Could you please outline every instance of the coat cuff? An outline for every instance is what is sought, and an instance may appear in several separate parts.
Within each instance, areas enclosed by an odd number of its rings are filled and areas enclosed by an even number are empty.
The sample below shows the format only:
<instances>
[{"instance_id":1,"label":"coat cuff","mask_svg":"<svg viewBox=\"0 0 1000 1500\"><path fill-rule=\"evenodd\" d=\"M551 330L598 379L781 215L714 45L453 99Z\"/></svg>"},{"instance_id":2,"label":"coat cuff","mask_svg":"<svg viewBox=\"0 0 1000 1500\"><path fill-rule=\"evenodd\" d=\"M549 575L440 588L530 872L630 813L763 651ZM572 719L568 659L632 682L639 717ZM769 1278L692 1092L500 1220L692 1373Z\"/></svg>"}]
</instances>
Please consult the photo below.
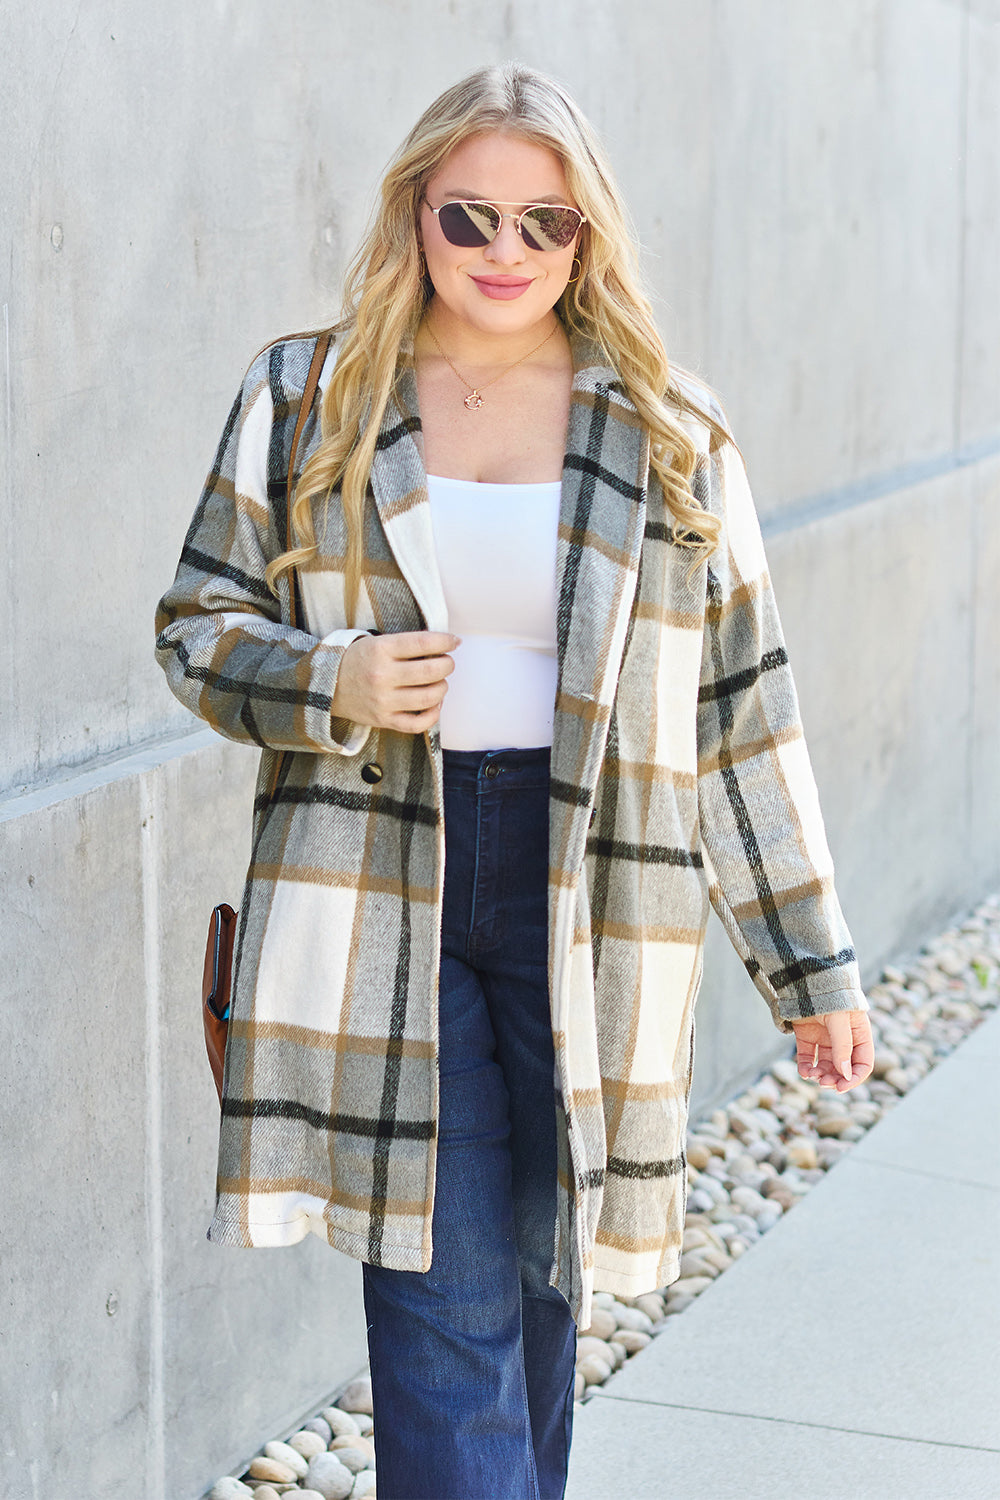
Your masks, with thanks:
<instances>
[{"instance_id":1,"label":"coat cuff","mask_svg":"<svg viewBox=\"0 0 1000 1500\"><path fill-rule=\"evenodd\" d=\"M364 747L373 731L374 726L359 724L349 719L330 714L328 718L330 742L328 748L330 752L350 756L357 755ZM331 702L336 689L336 683L343 654L353 641L372 632L362 628L336 629L321 639L321 645L334 648L335 668L332 675L324 684L324 689L329 692Z\"/></svg>"},{"instance_id":2,"label":"coat cuff","mask_svg":"<svg viewBox=\"0 0 1000 1500\"><path fill-rule=\"evenodd\" d=\"M813 1019L829 1012L858 1010L866 1012L870 1011L870 1005L863 991L859 988L850 987L833 990L827 993L814 994L809 997L810 1010L805 1010L803 1001L795 997L779 997L777 1001L777 1012L774 1016L775 1024L781 1032L793 1033L792 1021Z\"/></svg>"}]
</instances>

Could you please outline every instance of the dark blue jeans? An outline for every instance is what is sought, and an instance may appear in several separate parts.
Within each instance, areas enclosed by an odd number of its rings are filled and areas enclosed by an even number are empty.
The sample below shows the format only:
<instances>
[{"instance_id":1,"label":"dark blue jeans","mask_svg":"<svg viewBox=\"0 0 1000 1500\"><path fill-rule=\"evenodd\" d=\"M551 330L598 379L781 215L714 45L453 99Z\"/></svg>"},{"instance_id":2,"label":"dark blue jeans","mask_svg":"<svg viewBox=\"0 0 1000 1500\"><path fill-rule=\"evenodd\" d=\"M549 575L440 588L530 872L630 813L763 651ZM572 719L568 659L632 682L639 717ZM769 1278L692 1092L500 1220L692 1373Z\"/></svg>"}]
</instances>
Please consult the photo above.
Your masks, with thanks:
<instances>
[{"instance_id":1,"label":"dark blue jeans","mask_svg":"<svg viewBox=\"0 0 1000 1500\"><path fill-rule=\"evenodd\" d=\"M446 863L439 991L440 1113L431 1268L424 1274L363 1265L374 1410L379 1500L561 1500L565 1487L572 1422L576 1328L566 1299L548 1283L554 1255L557 1171L554 1063L548 992L547 914L549 750L545 748L482 752L444 751Z\"/></svg>"}]
</instances>

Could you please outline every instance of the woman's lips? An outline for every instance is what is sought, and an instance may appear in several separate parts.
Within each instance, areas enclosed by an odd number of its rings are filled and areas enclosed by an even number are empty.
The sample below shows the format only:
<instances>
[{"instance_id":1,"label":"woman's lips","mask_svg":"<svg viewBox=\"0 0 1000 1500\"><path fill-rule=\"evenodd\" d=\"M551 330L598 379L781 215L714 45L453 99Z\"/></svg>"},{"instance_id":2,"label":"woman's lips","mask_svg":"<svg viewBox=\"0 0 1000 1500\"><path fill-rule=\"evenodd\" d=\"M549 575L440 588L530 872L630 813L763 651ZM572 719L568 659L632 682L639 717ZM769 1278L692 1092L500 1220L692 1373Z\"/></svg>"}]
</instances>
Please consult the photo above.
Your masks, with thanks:
<instances>
[{"instance_id":1,"label":"woman's lips","mask_svg":"<svg viewBox=\"0 0 1000 1500\"><path fill-rule=\"evenodd\" d=\"M482 293L490 298L502 300L511 300L517 298L532 284L531 279L513 278L493 278L471 277Z\"/></svg>"}]
</instances>

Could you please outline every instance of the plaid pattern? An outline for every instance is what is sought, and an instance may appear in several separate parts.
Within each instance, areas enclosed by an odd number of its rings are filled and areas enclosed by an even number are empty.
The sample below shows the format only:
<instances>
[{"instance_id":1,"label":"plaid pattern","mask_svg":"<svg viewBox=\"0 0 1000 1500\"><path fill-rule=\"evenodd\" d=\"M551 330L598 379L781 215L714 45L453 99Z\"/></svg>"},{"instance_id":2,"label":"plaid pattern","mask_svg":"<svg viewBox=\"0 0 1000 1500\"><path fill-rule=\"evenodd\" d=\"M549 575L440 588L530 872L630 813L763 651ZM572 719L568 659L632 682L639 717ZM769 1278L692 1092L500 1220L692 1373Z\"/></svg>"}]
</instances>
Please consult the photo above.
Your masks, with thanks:
<instances>
[{"instance_id":1,"label":"plaid pattern","mask_svg":"<svg viewBox=\"0 0 1000 1500\"><path fill-rule=\"evenodd\" d=\"M691 552L675 546L660 486L649 486L649 440L620 381L591 344L576 338L557 562L559 675L551 766L550 981L561 1155L554 1280L585 1327L595 1287L633 1296L677 1278L686 1194L685 1131L693 1059L694 1013L709 906L713 903L780 1029L819 1011L867 1007L843 918L746 473L734 448L710 451L707 428L691 414L683 417L699 449L695 491L724 524L721 548L687 583ZM436 1008L444 845L440 735L407 736L329 718L342 651L364 630L448 629L427 500L412 351L403 350L397 395L382 424L365 519L364 578L356 630L343 629L344 524L335 499L316 522L321 554L299 577L302 630L290 630L287 575L271 595L263 569L284 546L287 454L314 342L303 336L267 348L248 370L188 534L175 582L158 607L158 655L175 695L223 735L262 747L251 856L237 942L212 1240L243 1246L290 1244L312 1231L351 1256L399 1269L426 1270L431 1262L437 1108ZM302 463L318 438L315 413L302 429ZM374 759L384 771L374 786L359 774Z\"/></svg>"}]
</instances>

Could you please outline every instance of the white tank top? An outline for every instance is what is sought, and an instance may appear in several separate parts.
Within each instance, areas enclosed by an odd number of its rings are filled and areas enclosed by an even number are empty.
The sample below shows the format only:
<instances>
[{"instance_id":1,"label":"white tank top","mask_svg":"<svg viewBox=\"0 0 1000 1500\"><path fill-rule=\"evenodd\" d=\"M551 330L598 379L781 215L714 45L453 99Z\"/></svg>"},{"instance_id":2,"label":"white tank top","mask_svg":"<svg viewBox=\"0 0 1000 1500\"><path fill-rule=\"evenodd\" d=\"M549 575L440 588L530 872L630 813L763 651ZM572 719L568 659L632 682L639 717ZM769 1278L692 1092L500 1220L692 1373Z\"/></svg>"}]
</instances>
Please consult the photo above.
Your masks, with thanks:
<instances>
[{"instance_id":1,"label":"white tank top","mask_svg":"<svg viewBox=\"0 0 1000 1500\"><path fill-rule=\"evenodd\" d=\"M438 564L451 630L463 639L452 655L455 663L438 721L442 747L461 750L541 747L552 743L557 672L556 619L556 551L561 482L521 484L484 483L428 475L428 492Z\"/></svg>"}]
</instances>

